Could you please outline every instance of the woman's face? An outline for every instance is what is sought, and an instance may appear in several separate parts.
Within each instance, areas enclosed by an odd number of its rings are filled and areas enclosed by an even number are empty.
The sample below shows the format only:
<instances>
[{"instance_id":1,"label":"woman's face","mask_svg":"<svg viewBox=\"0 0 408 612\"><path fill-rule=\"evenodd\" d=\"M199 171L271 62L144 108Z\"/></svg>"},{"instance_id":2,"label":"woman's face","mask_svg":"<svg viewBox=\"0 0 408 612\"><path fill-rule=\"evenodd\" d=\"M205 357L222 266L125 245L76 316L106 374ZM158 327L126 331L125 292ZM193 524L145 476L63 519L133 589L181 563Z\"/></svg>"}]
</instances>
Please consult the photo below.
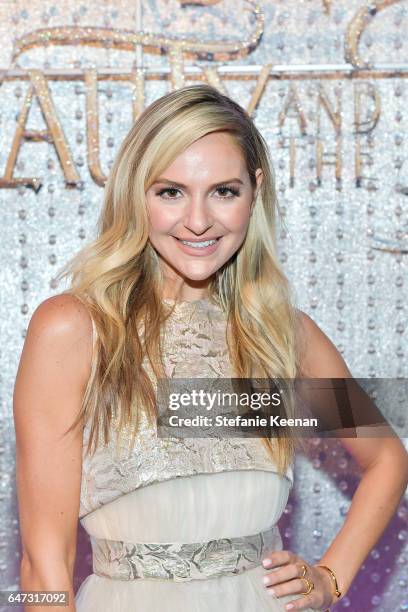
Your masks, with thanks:
<instances>
[{"instance_id":1,"label":"woman's face","mask_svg":"<svg viewBox=\"0 0 408 612\"><path fill-rule=\"evenodd\" d=\"M201 298L211 278L218 269L225 264L238 249L245 238L255 194L251 184L245 161L233 138L225 132L210 133L196 141L180 154L152 185L146 193L148 213L150 221L149 238L161 261L166 279L172 282L175 289L180 289L184 300ZM259 168L256 173L258 190L262 179L262 172ZM187 240L191 245L182 243Z\"/></svg>"}]
</instances>

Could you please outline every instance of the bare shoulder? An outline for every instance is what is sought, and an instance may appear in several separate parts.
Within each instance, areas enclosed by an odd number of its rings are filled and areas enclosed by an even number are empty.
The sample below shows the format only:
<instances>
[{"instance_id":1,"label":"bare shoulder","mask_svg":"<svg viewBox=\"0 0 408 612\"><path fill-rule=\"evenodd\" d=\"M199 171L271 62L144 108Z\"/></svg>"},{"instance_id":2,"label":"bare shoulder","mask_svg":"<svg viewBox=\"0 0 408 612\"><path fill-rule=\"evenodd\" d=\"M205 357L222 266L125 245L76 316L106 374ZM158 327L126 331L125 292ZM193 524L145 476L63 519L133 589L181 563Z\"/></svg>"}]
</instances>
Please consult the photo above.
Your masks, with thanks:
<instances>
[{"instance_id":1,"label":"bare shoulder","mask_svg":"<svg viewBox=\"0 0 408 612\"><path fill-rule=\"evenodd\" d=\"M39 304L32 315L29 328L58 336L60 334L73 334L79 336L86 334L92 331L92 325L90 316L86 307L75 295L62 293L48 298Z\"/></svg>"},{"instance_id":2,"label":"bare shoulder","mask_svg":"<svg viewBox=\"0 0 408 612\"><path fill-rule=\"evenodd\" d=\"M28 328L23 351L53 356L60 362L72 363L75 367L76 373L80 378L81 384L86 383L90 373L92 353L92 321L86 306L76 296L69 294L59 294L48 298L39 304L32 315Z\"/></svg>"},{"instance_id":3,"label":"bare shoulder","mask_svg":"<svg viewBox=\"0 0 408 612\"><path fill-rule=\"evenodd\" d=\"M333 342L310 316L297 308L298 326L298 346L300 369L300 376L314 378L347 378L353 376L341 354Z\"/></svg>"}]
</instances>

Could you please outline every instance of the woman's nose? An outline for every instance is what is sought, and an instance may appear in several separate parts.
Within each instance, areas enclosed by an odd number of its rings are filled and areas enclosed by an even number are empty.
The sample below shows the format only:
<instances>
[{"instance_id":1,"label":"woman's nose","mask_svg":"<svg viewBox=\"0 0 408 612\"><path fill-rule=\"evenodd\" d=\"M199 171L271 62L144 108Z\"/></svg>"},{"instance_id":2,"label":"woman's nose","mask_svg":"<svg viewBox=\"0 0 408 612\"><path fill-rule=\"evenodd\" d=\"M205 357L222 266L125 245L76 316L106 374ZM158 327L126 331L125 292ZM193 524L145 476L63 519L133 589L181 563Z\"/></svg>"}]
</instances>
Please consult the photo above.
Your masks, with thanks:
<instances>
[{"instance_id":1,"label":"woman's nose","mask_svg":"<svg viewBox=\"0 0 408 612\"><path fill-rule=\"evenodd\" d=\"M185 226L186 227L198 234L204 233L204 231L213 225L212 213L210 211L207 203L203 197L199 196L192 198L188 204L183 221Z\"/></svg>"}]
</instances>

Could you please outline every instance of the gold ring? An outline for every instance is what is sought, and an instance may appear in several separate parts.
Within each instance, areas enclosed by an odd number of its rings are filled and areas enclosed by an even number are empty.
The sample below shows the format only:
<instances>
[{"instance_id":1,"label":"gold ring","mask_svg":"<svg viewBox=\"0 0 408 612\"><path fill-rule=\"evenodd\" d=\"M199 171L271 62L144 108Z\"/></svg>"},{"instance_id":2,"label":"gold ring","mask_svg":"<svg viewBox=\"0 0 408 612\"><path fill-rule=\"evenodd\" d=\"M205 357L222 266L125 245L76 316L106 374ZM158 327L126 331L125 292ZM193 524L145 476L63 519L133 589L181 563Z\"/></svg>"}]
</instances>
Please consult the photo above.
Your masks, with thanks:
<instances>
[{"instance_id":1,"label":"gold ring","mask_svg":"<svg viewBox=\"0 0 408 612\"><path fill-rule=\"evenodd\" d=\"M303 592L300 592L300 594L305 595L309 594L314 588L314 583L304 577L303 577L299 579L307 582L307 591Z\"/></svg>"},{"instance_id":2,"label":"gold ring","mask_svg":"<svg viewBox=\"0 0 408 612\"><path fill-rule=\"evenodd\" d=\"M302 563L301 568L302 571L301 578L304 578L307 572L307 566L303 564Z\"/></svg>"}]
</instances>

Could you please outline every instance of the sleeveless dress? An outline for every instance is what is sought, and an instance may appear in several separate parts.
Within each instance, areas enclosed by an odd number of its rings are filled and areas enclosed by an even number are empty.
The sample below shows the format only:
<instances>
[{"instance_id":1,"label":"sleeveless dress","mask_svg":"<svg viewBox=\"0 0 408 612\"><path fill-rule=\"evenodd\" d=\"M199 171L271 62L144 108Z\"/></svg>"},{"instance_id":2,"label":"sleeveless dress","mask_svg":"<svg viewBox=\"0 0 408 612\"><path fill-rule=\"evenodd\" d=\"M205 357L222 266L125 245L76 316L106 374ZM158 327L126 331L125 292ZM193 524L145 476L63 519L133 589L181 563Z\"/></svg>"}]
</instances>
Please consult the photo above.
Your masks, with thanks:
<instances>
[{"instance_id":1,"label":"sleeveless dress","mask_svg":"<svg viewBox=\"0 0 408 612\"><path fill-rule=\"evenodd\" d=\"M286 602L299 598L300 594L281 597L270 595L262 580L268 572L261 563L270 551L283 549L277 522L285 508L293 480L293 464L283 476L277 472L276 466L259 438L160 438L143 416L132 453L115 453L115 441L100 447L93 456L84 453L89 434L88 424L84 426L83 439L84 445L79 520L89 535L93 554L93 572L81 583L75 598L77 612L270 612L282 612ZM226 342L226 313L207 298L190 302L178 302L162 330L166 375L170 378L204 378L233 377ZM145 358L144 367L153 376L149 363ZM173 300L163 299L171 305Z\"/></svg>"}]
</instances>

